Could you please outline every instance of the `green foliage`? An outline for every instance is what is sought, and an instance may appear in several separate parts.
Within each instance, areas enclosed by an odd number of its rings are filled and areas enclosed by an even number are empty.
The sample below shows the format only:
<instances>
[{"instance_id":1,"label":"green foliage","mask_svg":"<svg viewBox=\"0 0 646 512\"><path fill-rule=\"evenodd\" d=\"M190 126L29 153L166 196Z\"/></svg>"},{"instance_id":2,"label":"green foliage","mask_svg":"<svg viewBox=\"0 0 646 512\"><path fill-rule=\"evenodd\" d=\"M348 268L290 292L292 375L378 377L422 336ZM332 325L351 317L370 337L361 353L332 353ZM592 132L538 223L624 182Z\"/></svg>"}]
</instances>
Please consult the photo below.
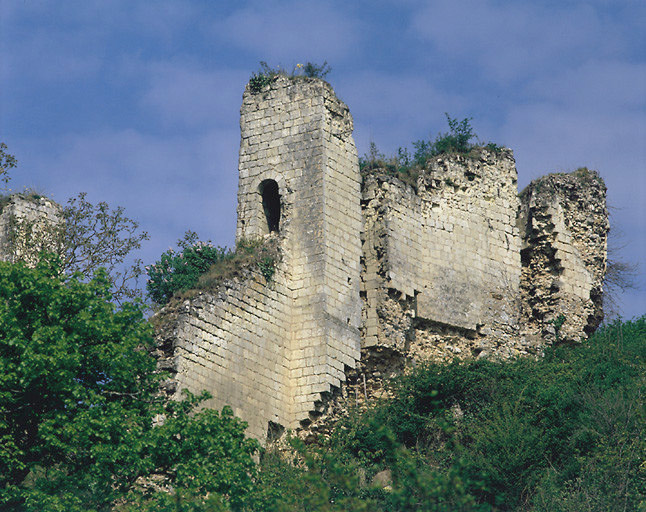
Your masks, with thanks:
<instances>
[{"instance_id":1,"label":"green foliage","mask_svg":"<svg viewBox=\"0 0 646 512\"><path fill-rule=\"evenodd\" d=\"M273 258L269 256L266 256L261 259L258 264L260 270L263 276L267 282L271 282L275 273L275 262Z\"/></svg>"},{"instance_id":2,"label":"green foliage","mask_svg":"<svg viewBox=\"0 0 646 512\"><path fill-rule=\"evenodd\" d=\"M7 184L10 180L9 171L17 166L17 159L6 151L8 148L4 142L0 142L0 180Z\"/></svg>"},{"instance_id":3,"label":"green foliage","mask_svg":"<svg viewBox=\"0 0 646 512\"><path fill-rule=\"evenodd\" d=\"M305 65L298 64L296 69L302 69L303 75L310 78L319 78L323 79L331 72L331 68L325 60L322 65L318 65L314 63L308 61Z\"/></svg>"},{"instance_id":4,"label":"green foliage","mask_svg":"<svg viewBox=\"0 0 646 512\"><path fill-rule=\"evenodd\" d=\"M471 140L476 137L470 122L473 118L466 118L461 121L450 117L447 112L446 116L449 127L449 132L439 134L431 145L431 156L447 153L468 153L473 147ZM422 159L425 155L424 153L418 155L416 151L415 160Z\"/></svg>"},{"instance_id":5,"label":"green foliage","mask_svg":"<svg viewBox=\"0 0 646 512\"><path fill-rule=\"evenodd\" d=\"M449 132L438 134L434 140L420 140L412 142L413 150L412 154L407 148L398 147L397 156L389 157L379 152L374 142L371 142L368 153L359 158L360 170L364 177L374 169L396 177L416 189L418 176L429 160L442 154L452 153L467 154L478 147L482 147L499 154L504 148L494 143L487 143L483 147L471 141L477 137L471 124L472 118L466 118L460 121L445 113L449 127Z\"/></svg>"},{"instance_id":6,"label":"green foliage","mask_svg":"<svg viewBox=\"0 0 646 512\"><path fill-rule=\"evenodd\" d=\"M597 332L593 338L584 344L550 349L543 360L521 359L503 362L480 360L445 364L427 363L392 382L393 399L382 403L362 415L351 417L340 424L330 440L330 449L337 451L336 460L357 464L370 475L388 466L393 472L393 490L382 495L372 493L376 510L430 510L505 510L580 510L582 502L587 510L638 510L646 505L646 467L644 460L646 441L646 316L635 321L613 324Z\"/></svg>"},{"instance_id":7,"label":"green foliage","mask_svg":"<svg viewBox=\"0 0 646 512\"><path fill-rule=\"evenodd\" d=\"M165 483L168 488L151 493L134 493L134 503L124 510L176 510L175 505L179 502L184 510L241 510L255 484L256 464L253 458L260 448L256 440L245 438L244 431L247 425L234 416L231 409L227 406L220 412L208 409L192 413L202 400L210 397L206 394L197 397L185 392L186 398L180 402L171 402L166 406L164 423L151 430L147 440L149 444L145 456L159 483ZM168 493L170 486L179 488L180 493Z\"/></svg>"},{"instance_id":8,"label":"green foliage","mask_svg":"<svg viewBox=\"0 0 646 512\"><path fill-rule=\"evenodd\" d=\"M246 269L257 268L268 284L273 280L278 259L278 248L275 240L263 241L262 239L242 240L237 243L235 251L213 246L210 242L199 242L196 233L188 231L183 240L177 241L181 251L176 253L172 248L162 254L161 260L146 268L150 278L147 285L149 297L158 304L166 304L174 296L187 297L199 289L214 289L225 279L241 275Z\"/></svg>"},{"instance_id":9,"label":"green foliage","mask_svg":"<svg viewBox=\"0 0 646 512\"><path fill-rule=\"evenodd\" d=\"M170 300L174 293L190 289L195 287L200 276L210 269L212 265L220 261L233 258L232 252L223 247L213 246L211 242L200 242L195 232L187 231L183 239L179 240L177 244L181 250L177 253L171 248L163 253L159 261L146 268L149 278L147 284L147 289L149 297L158 304L165 304Z\"/></svg>"},{"instance_id":10,"label":"green foliage","mask_svg":"<svg viewBox=\"0 0 646 512\"><path fill-rule=\"evenodd\" d=\"M260 61L260 69L252 74L249 81L250 90L255 93L260 92L276 80L277 77L282 76L292 79L307 78L316 78L323 79L330 73L331 68L326 61L321 65L309 61L304 64L298 64L292 68L291 73L279 66L275 68L270 67L265 61Z\"/></svg>"},{"instance_id":11,"label":"green foliage","mask_svg":"<svg viewBox=\"0 0 646 512\"><path fill-rule=\"evenodd\" d=\"M556 318L548 322L552 324L554 328L555 332L555 341L558 343L560 340L560 331L562 327L566 320L566 318L564 314L559 314Z\"/></svg>"},{"instance_id":12,"label":"green foliage","mask_svg":"<svg viewBox=\"0 0 646 512\"><path fill-rule=\"evenodd\" d=\"M86 193L81 193L76 197L70 198L60 212L58 219L34 220L15 218L11 219L12 227L10 231L9 246L13 253L13 260L36 261L42 251L50 251L56 253L60 259L62 272L70 274L79 273L89 279L99 268L103 268L110 283L112 299L116 301L130 300L141 296L135 284L142 273L142 262L136 259L131 266L125 265L126 258L133 252L141 248L142 242L149 239L148 233L139 229L139 224L126 216L123 207L118 207L114 210L105 202L93 204L86 200ZM35 200L39 199L40 195L32 191L19 194L24 198Z\"/></svg>"},{"instance_id":13,"label":"green foliage","mask_svg":"<svg viewBox=\"0 0 646 512\"><path fill-rule=\"evenodd\" d=\"M228 410L195 412L198 403L205 398L188 395L184 401L167 403L157 392L161 375L156 370L156 363L149 352L153 345L151 331L138 305L125 303L118 309L108 300L110 283L103 271L86 284L74 276L61 279L60 263L51 258L43 258L33 270L21 264L0 263L0 509L11 511L80 511L105 510L116 501L139 509L160 510L161 505L173 497L166 492L154 491L152 483L181 495L192 495L200 506L207 502L208 493L217 494L222 503L239 510L251 488L255 473L253 456L259 447L256 442L244 438L245 425Z\"/></svg>"},{"instance_id":14,"label":"green foliage","mask_svg":"<svg viewBox=\"0 0 646 512\"><path fill-rule=\"evenodd\" d=\"M252 74L249 81L249 87L252 92L259 92L272 83L281 73L278 69L273 69L264 61L260 61L260 70Z\"/></svg>"},{"instance_id":15,"label":"green foliage","mask_svg":"<svg viewBox=\"0 0 646 512\"><path fill-rule=\"evenodd\" d=\"M483 146L485 147L485 148L495 153L500 153L504 148L504 146L501 146L493 142L489 142Z\"/></svg>"}]
</instances>

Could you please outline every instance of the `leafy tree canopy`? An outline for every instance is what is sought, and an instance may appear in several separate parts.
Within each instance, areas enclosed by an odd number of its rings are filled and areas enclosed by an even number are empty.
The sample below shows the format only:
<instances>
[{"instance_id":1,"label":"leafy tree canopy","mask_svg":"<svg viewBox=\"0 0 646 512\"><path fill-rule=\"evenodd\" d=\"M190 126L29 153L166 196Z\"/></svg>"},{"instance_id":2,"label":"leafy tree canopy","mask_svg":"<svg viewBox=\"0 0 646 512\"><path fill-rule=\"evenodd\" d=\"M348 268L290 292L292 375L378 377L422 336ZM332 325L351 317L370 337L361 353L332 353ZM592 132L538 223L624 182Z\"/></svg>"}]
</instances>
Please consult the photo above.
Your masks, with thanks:
<instances>
[{"instance_id":1,"label":"leafy tree canopy","mask_svg":"<svg viewBox=\"0 0 646 512\"><path fill-rule=\"evenodd\" d=\"M88 282L82 282L77 275L62 279L60 261L47 256L33 270L22 264L0 263L0 510L77 511L103 510L120 502L123 507L137 502L138 509L156 506L171 496L163 490L175 489L177 493L192 493L204 499L210 493L233 506L240 506L254 475L254 455L258 443L244 438L244 423L233 417L230 410L194 412L196 406L205 396L169 403L157 394L160 376L155 371L155 361L149 352L153 342L149 324L143 320L141 307L127 302L118 308L109 301L110 282L102 270Z\"/></svg>"}]
</instances>

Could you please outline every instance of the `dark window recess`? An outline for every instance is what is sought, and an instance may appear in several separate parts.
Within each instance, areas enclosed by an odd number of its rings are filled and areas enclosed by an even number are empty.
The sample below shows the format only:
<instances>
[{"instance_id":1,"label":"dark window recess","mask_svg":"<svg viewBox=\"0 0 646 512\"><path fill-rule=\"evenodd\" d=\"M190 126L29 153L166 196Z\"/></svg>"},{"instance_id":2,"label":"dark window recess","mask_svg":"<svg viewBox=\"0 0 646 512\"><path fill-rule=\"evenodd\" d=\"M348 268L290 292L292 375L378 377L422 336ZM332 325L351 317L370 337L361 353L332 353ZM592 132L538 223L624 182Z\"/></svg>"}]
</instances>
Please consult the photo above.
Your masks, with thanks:
<instances>
[{"instance_id":1,"label":"dark window recess","mask_svg":"<svg viewBox=\"0 0 646 512\"><path fill-rule=\"evenodd\" d=\"M263 208L269 232L279 232L280 210L280 197L277 182L273 180L266 180L261 183L260 190L262 197Z\"/></svg>"}]
</instances>

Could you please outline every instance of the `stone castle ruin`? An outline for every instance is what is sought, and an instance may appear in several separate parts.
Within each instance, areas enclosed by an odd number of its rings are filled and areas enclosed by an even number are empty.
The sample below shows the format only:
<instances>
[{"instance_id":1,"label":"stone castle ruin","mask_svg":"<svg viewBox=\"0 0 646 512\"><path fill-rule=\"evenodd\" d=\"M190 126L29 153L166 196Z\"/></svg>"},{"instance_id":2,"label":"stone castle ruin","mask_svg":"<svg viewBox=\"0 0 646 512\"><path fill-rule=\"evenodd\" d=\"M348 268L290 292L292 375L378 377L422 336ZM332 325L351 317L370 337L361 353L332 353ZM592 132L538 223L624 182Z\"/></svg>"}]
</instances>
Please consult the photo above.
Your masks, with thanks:
<instances>
[{"instance_id":1,"label":"stone castle ruin","mask_svg":"<svg viewBox=\"0 0 646 512\"><path fill-rule=\"evenodd\" d=\"M262 237L277 244L281 255L270 281L253 267L213 289L169 305L157 314L160 325L159 342L166 356L161 363L174 372L173 390L209 391L214 397L205 405L216 408L228 405L249 424L249 434L265 442L287 429L297 429L314 421L335 393L361 374L364 392L377 386L385 372L399 371L420 360L459 357L506 357L540 353L546 344L558 340L578 340L582 333L591 333L601 321L602 282L605 270L608 223L604 183L596 172L584 169L568 174L552 174L533 182L519 195L512 151L477 148L467 155L446 153L431 160L412 186L385 172L374 171L362 177L352 136L353 121L348 108L323 80L280 77L261 91L245 90L242 103L237 220L237 241Z\"/></svg>"},{"instance_id":2,"label":"stone castle ruin","mask_svg":"<svg viewBox=\"0 0 646 512\"><path fill-rule=\"evenodd\" d=\"M236 240L262 239L279 251L271 279L256 266L248 266L210 290L197 292L188 299L175 299L154 316L158 329L160 366L170 370L174 378L166 384L168 393L179 396L182 389L211 392L212 398L204 405L220 409L227 404L249 424L249 434L264 442L280 435L284 429L315 428L323 410L331 414L354 385L355 399L379 392L383 379L426 359L539 355L547 344L560 340L575 340L594 331L602 319L602 285L606 264L608 221L604 183L596 172L585 169L539 178L518 194L516 165L511 151L475 148L468 154L444 154L431 159L412 185L378 169L362 174L352 136L353 121L349 111L325 81L315 79L279 77L260 91L245 90L242 107ZM16 196L5 198L0 211L0 259L13 261L23 253L13 230L20 221L37 233L41 222L57 222L60 207L45 198Z\"/></svg>"}]
</instances>

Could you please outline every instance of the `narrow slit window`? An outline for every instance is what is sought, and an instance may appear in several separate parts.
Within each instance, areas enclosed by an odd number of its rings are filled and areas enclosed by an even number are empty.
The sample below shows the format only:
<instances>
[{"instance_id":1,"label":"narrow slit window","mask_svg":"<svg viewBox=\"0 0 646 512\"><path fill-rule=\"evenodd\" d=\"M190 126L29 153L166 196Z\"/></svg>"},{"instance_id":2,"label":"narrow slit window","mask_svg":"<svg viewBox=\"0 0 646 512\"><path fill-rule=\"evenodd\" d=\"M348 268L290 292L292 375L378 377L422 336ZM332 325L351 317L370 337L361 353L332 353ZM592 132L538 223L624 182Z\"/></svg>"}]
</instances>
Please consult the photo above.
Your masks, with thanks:
<instances>
[{"instance_id":1,"label":"narrow slit window","mask_svg":"<svg viewBox=\"0 0 646 512\"><path fill-rule=\"evenodd\" d=\"M260 191L262 198L262 203L268 230L270 232L278 232L281 212L280 197L277 181L269 179L262 182L260 186Z\"/></svg>"}]
</instances>

